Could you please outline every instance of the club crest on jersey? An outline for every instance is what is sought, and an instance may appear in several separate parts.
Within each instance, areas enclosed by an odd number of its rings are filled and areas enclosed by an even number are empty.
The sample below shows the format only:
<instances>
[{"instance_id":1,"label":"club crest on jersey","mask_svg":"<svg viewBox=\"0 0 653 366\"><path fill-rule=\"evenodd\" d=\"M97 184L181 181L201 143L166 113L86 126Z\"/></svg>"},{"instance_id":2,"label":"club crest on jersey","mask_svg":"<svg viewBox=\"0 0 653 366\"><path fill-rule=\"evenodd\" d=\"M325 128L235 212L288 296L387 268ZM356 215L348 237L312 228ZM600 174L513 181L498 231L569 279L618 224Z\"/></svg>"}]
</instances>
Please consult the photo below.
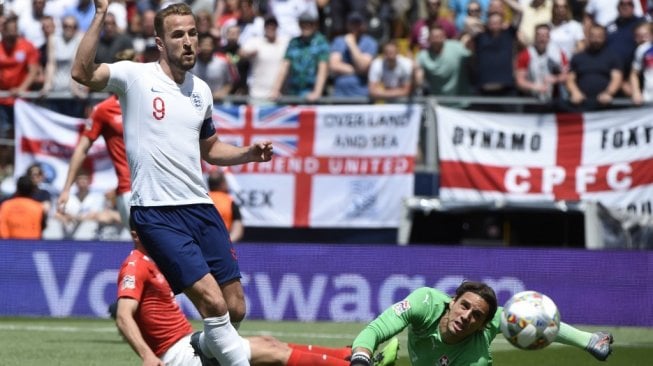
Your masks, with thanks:
<instances>
[{"instance_id":1,"label":"club crest on jersey","mask_svg":"<svg viewBox=\"0 0 653 366\"><path fill-rule=\"evenodd\" d=\"M393 304L393 309L396 315L399 316L410 309L411 306L409 301L408 300L404 300L400 302L399 302L394 305Z\"/></svg>"},{"instance_id":2,"label":"club crest on jersey","mask_svg":"<svg viewBox=\"0 0 653 366\"><path fill-rule=\"evenodd\" d=\"M135 289L135 276L133 275L126 275L123 279L121 285L121 287L123 290L128 289Z\"/></svg>"},{"instance_id":3,"label":"club crest on jersey","mask_svg":"<svg viewBox=\"0 0 653 366\"><path fill-rule=\"evenodd\" d=\"M449 360L447 356L445 355L443 355L439 360L439 366L448 366L449 364Z\"/></svg>"},{"instance_id":4,"label":"club crest on jersey","mask_svg":"<svg viewBox=\"0 0 653 366\"><path fill-rule=\"evenodd\" d=\"M190 99L193 106L197 111L201 112L203 109L203 102L201 97L199 93L193 91L190 95Z\"/></svg>"}]
</instances>

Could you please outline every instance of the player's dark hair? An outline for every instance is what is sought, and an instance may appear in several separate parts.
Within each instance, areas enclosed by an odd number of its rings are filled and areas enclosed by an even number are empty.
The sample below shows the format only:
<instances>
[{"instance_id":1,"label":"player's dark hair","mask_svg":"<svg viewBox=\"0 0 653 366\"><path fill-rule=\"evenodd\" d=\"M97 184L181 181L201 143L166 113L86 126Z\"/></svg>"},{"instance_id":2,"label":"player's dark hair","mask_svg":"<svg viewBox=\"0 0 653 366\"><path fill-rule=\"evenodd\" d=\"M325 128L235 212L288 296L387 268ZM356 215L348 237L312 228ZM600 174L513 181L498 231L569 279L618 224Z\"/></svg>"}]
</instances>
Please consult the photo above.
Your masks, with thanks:
<instances>
[{"instance_id":1,"label":"player's dark hair","mask_svg":"<svg viewBox=\"0 0 653 366\"><path fill-rule=\"evenodd\" d=\"M190 7L185 3L176 3L171 5L170 5L159 11L157 13L155 17L154 22L155 31L157 36L163 38L165 34L164 25L164 21L166 17L173 15L190 15L196 18Z\"/></svg>"},{"instance_id":2,"label":"player's dark hair","mask_svg":"<svg viewBox=\"0 0 653 366\"><path fill-rule=\"evenodd\" d=\"M485 320L485 325L492 321L496 313L498 307L498 303L496 295L494 291L491 287L486 284L482 282L470 281L465 281L456 289L455 296L457 298L461 297L465 293L470 292L475 294L479 296L488 304L489 308L487 316Z\"/></svg>"}]
</instances>

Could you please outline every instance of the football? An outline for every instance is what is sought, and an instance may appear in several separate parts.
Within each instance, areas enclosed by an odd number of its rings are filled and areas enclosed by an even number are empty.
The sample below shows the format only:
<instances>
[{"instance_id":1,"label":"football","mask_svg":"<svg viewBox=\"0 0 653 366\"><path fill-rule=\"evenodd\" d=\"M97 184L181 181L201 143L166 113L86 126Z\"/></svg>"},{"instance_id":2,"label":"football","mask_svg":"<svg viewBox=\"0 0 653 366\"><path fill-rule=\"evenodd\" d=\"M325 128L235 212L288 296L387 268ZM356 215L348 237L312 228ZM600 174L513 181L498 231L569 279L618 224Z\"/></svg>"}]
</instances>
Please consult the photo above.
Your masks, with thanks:
<instances>
[{"instance_id":1,"label":"football","mask_svg":"<svg viewBox=\"0 0 653 366\"><path fill-rule=\"evenodd\" d=\"M554 340L558 333L560 325L560 315L556 305L549 297L536 291L524 291L514 295L505 303L501 317L500 329L507 340L513 345L518 348L528 350L534 350L541 349L549 345Z\"/></svg>"}]
</instances>

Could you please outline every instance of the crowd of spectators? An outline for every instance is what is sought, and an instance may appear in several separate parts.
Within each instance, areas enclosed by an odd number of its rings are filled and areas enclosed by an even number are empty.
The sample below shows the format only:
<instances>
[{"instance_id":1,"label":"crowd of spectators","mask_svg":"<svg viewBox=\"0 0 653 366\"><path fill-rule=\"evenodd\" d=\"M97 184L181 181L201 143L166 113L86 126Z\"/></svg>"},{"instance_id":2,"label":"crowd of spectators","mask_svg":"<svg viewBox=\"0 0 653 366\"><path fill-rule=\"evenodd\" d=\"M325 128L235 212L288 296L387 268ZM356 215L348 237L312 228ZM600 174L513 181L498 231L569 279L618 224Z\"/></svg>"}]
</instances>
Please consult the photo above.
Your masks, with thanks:
<instances>
[{"instance_id":1,"label":"crowd of spectators","mask_svg":"<svg viewBox=\"0 0 653 366\"><path fill-rule=\"evenodd\" d=\"M363 1L325 0L186 0L196 12L200 37L198 61L194 71L209 83L217 100L233 95L249 96L254 102L273 102L283 95L304 98L308 104L324 96L392 99L416 95L534 96L545 102L565 102L554 104L571 110L599 108L608 105L614 97L628 97L638 104L651 101L647 59L650 46L649 0L385 0ZM87 91L69 78L69 70L81 33L86 30L94 13L93 0L4 0L0 6L1 47L0 52L0 90L9 91L9 97L0 99L0 137L7 137L11 129L13 97L25 91L70 91L77 100L48 100L45 105L67 115L84 116ZM133 48L140 60L156 60L157 52L153 22L156 11L172 0L112 0L97 51L97 62L111 62L118 51Z\"/></svg>"},{"instance_id":2,"label":"crowd of spectators","mask_svg":"<svg viewBox=\"0 0 653 366\"><path fill-rule=\"evenodd\" d=\"M209 84L217 101L232 96L241 96L250 103L275 103L279 98L290 96L311 104L328 95L334 99L355 97L372 102L397 100L415 95L455 96L470 95L501 97L530 96L540 100L537 111L581 111L609 108L615 98L630 98L635 106L653 101L653 38L649 11L653 11L653 1L645 0L230 0L186 0L196 13L199 36L198 57L194 72ZM88 90L70 79L70 68L82 34L88 27L94 15L93 0L0 0L0 139L13 139L13 106L15 98L28 91L44 95L37 103L58 112L75 117L86 117L92 106L88 100ZM155 11L177 0L111 0L102 35L98 41L97 62L112 62L120 51L134 52L137 60L148 62L158 58L154 27ZM57 92L71 93L72 97L56 98Z\"/></svg>"}]
</instances>

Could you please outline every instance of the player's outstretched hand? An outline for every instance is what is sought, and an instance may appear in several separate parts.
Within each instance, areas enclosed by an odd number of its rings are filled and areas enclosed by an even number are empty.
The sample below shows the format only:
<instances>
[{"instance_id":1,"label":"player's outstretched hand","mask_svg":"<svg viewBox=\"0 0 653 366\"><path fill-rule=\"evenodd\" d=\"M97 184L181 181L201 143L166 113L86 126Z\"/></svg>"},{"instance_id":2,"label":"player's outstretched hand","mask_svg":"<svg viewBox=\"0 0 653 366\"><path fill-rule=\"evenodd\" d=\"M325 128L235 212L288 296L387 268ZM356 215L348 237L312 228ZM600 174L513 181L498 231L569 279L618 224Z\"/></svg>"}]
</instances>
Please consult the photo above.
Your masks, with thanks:
<instances>
[{"instance_id":1,"label":"player's outstretched hand","mask_svg":"<svg viewBox=\"0 0 653 366\"><path fill-rule=\"evenodd\" d=\"M612 352L612 348L613 338L612 334L605 332L600 331L593 334L590 339L589 343L585 349L597 359L601 361L605 361Z\"/></svg>"},{"instance_id":2,"label":"player's outstretched hand","mask_svg":"<svg viewBox=\"0 0 653 366\"><path fill-rule=\"evenodd\" d=\"M261 141L263 142L258 142L251 145L249 153L252 162L266 162L271 160L273 152L273 146L271 141Z\"/></svg>"}]
</instances>

